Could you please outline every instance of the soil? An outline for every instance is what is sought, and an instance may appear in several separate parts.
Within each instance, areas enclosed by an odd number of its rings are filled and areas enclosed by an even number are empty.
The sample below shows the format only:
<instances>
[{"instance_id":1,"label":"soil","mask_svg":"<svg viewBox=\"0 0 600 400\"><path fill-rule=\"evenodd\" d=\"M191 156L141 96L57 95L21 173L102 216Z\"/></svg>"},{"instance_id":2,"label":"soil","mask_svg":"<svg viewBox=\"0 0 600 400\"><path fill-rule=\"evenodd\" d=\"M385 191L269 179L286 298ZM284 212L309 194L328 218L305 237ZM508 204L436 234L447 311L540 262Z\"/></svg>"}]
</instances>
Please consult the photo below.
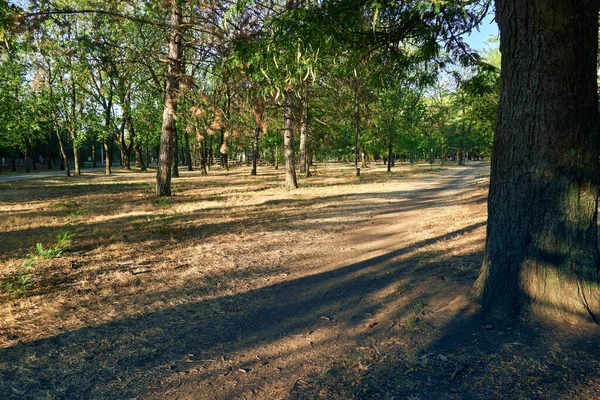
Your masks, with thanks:
<instances>
[{"instance_id":1,"label":"soil","mask_svg":"<svg viewBox=\"0 0 600 400\"><path fill-rule=\"evenodd\" d=\"M30 181L0 183L0 277L4 283L0 300L0 392L3 398L109 399L600 399L600 330L593 324L562 325L525 318L518 321L497 321L480 314L466 294L476 278L483 258L489 166L485 163L441 169L427 165L400 165L389 175L384 166L373 164L356 177L349 164L316 164L311 178L301 179L298 191L282 189L282 171L263 166L256 177L249 176L249 167L210 171L208 176L181 170L171 199L152 197L154 174L120 172L106 178L99 171L73 178L51 177ZM23 267L29 253L35 254L38 241L45 250L57 242L56 236L65 230L75 235L57 258L33 257L32 268ZM21 269L32 276L27 288L18 290L10 286Z\"/></svg>"}]
</instances>

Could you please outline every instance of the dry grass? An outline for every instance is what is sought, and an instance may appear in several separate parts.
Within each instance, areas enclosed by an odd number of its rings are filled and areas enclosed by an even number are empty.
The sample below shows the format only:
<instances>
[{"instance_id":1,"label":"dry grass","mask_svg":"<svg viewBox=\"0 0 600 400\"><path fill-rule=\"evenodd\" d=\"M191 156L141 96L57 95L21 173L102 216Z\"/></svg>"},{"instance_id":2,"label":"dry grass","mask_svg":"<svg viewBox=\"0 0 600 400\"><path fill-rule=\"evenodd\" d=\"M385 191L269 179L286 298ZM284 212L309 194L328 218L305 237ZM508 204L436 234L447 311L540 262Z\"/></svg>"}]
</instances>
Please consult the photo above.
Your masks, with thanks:
<instances>
[{"instance_id":1,"label":"dry grass","mask_svg":"<svg viewBox=\"0 0 600 400\"><path fill-rule=\"evenodd\" d=\"M281 172L263 168L255 178L244 168L211 171L209 176L185 172L175 181L172 199L153 198L153 173L117 173L108 177L93 172L73 179L57 178L0 184L0 274L5 280L15 276L38 241L49 247L61 230L75 233L71 247L62 257L39 261L32 272L34 285L22 294L5 290L0 297L0 347L5 349L0 367L6 383L0 389L10 390L13 397L84 398L174 397L202 398L372 398L419 393L422 377L412 372L455 369L456 357L449 355L422 358L422 352L439 340L448 324L466 309L452 301L469 287L477 275L485 233L486 166L429 171L429 166L401 166L390 175L379 165L362 171L359 179L346 164L325 164L313 169L313 177L300 180L300 190L283 190ZM481 380L474 379L468 386L482 394ZM391 375L392 366L404 372Z\"/></svg>"}]
</instances>

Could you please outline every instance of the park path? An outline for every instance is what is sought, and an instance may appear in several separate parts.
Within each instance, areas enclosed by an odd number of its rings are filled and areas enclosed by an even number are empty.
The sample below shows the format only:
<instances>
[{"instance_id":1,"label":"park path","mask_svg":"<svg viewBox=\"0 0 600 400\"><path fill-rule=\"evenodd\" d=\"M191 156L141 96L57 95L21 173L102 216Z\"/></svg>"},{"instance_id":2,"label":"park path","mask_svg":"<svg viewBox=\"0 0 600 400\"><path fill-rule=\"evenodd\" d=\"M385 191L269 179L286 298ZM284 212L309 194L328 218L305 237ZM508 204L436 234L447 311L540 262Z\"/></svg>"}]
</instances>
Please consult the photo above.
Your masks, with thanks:
<instances>
[{"instance_id":1,"label":"park path","mask_svg":"<svg viewBox=\"0 0 600 400\"><path fill-rule=\"evenodd\" d=\"M64 171L34 171L36 172L24 173L26 174L10 175L0 174L0 183L20 181L45 178L57 176L66 176ZM105 167L99 167L97 168L87 168L82 170L82 174L88 172L103 171Z\"/></svg>"},{"instance_id":2,"label":"park path","mask_svg":"<svg viewBox=\"0 0 600 400\"><path fill-rule=\"evenodd\" d=\"M139 398L166 399L269 399L304 398L300 387L312 376L321 374L330 366L351 355L358 348L369 347L396 334L399 320L408 316L412 307L425 303L430 311L443 309L475 279L481 260L481 241L475 251L456 256L452 264L470 264L473 270L455 272L437 260L452 252L461 252L460 244L444 246L459 237L467 237L478 229L480 235L485 226L484 217L475 220L443 210L454 198L487 185L489 166L482 163L463 168L452 168L438 173L409 176L401 188L391 193L351 198L340 213L357 214L355 222L332 232L327 241L312 245L320 248L314 255L295 258L289 262L296 265L286 282L217 301L222 312L209 320L201 322L193 333L179 333L186 350L193 368L171 367L178 372L158 379L154 388ZM396 291L399 283L415 290L409 295L398 298ZM455 310L450 309L450 313L438 321L445 322L454 317ZM193 363L197 359L209 361Z\"/></svg>"},{"instance_id":3,"label":"park path","mask_svg":"<svg viewBox=\"0 0 600 400\"><path fill-rule=\"evenodd\" d=\"M15 390L13 398L23 398L19 388L12 385L21 370L36 378L31 398L52 392L60 398L259 399L305 398L302 385L345 361L359 361L368 353L385 353L389 340L405 340L416 353L420 342L438 334L436 328L425 323L417 338L398 329L415 308L430 313L444 308L473 281L481 260L481 240L469 242L471 236L481 237L485 219L480 212L473 218L460 202L470 201L469 192L477 194L476 208L480 210L488 166L475 164L468 167L406 176L406 180L383 183L383 190L334 194L329 198L318 198L310 212L280 219L295 235L287 248L282 248L285 279L243 292L206 298L200 301L169 306L154 312L120 318L0 350L0 358L4 364L18 367L1 373L0 389ZM316 241L300 247L304 232L320 231ZM292 207L302 206L300 202L292 201ZM399 293L398 286L404 287L407 293ZM295 253L294 247L304 249Z\"/></svg>"}]
</instances>

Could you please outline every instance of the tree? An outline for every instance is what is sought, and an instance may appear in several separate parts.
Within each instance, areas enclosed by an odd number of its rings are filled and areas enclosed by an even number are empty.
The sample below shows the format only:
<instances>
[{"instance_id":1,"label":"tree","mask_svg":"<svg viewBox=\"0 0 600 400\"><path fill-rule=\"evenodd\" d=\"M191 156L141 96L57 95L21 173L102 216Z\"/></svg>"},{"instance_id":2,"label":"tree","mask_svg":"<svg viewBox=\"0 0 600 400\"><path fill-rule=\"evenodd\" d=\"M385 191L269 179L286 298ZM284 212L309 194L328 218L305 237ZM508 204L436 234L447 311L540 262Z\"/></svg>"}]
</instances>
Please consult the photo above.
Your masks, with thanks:
<instances>
[{"instance_id":1,"label":"tree","mask_svg":"<svg viewBox=\"0 0 600 400\"><path fill-rule=\"evenodd\" d=\"M163 121L161 131L159 162L157 170L156 196L171 196L171 172L173 156L176 149L174 144L174 140L176 133L176 118L178 97L179 81L182 65L182 39L181 26L183 21L181 1L175 1L173 5L171 21L173 27L170 35L169 46L169 55L167 83L165 94L165 107L163 113Z\"/></svg>"},{"instance_id":2,"label":"tree","mask_svg":"<svg viewBox=\"0 0 600 400\"><path fill-rule=\"evenodd\" d=\"M588 316L600 323L600 269L597 231L598 181L600 175L599 130L597 84L598 17L599 5L596 0L563 0L543 1L496 0L496 16L501 32L501 89L496 134L494 140L488 210L488 223L484 263L475 290L484 310L504 317L527 311L561 317Z\"/></svg>"}]
</instances>

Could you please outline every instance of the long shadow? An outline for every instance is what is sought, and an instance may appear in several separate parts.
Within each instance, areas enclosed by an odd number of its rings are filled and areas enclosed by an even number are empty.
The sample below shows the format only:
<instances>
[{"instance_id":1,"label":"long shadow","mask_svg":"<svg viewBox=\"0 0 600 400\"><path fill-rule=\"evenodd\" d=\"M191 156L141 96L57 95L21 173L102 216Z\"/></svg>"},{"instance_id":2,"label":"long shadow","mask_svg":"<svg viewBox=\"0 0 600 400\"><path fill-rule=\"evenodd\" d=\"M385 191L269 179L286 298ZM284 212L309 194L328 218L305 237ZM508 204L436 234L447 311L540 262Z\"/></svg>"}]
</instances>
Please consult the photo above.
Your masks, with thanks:
<instances>
[{"instance_id":1,"label":"long shadow","mask_svg":"<svg viewBox=\"0 0 600 400\"><path fill-rule=\"evenodd\" d=\"M444 266L440 263L415 270L411 258L399 263L397 258L423 246L476 229L483 224L475 224L452 233L422 241L411 246L327 272L308 276L247 292L169 308L142 316L126 318L112 322L60 334L50 338L0 349L0 392L8 398L101 398L120 399L142 395L161 377L191 368L184 360L191 354L209 358L267 345L288 336L312 330L324 324L334 323L349 329L363 324L367 314L377 312L385 302L370 296L400 280L415 285ZM427 301L427 297L435 294L422 293L414 301ZM398 309L396 315L405 315L407 310ZM472 262L470 255L465 255L465 263ZM333 320L324 321L323 316Z\"/></svg>"},{"instance_id":2,"label":"long shadow","mask_svg":"<svg viewBox=\"0 0 600 400\"><path fill-rule=\"evenodd\" d=\"M408 364L405 360L394 360L383 363L359 378L380 382L377 387L369 387L358 397L366 399L406 398L417 395L421 398L474 400L487 399L600 399L600 355L598 351L600 336L598 331L583 330L576 333L572 330L554 329L546 324L531 320L496 320L485 314L462 310L443 328L441 337L419 351L417 366ZM308 393L317 393L322 382L317 379ZM343 368L338 374L352 376L353 372ZM300 399L307 395L305 391L301 396L293 396Z\"/></svg>"},{"instance_id":3,"label":"long shadow","mask_svg":"<svg viewBox=\"0 0 600 400\"><path fill-rule=\"evenodd\" d=\"M174 238L181 240L188 238L206 238L226 233L233 233L243 229L259 229L269 231L287 230L300 231L320 226L325 219L332 229L342 228L348 224L343 221L331 222L338 217L356 215L354 223L367 220L366 214L370 212L370 217L425 209L445 205L443 193L454 189L465 182L465 178L473 173L468 170L462 170L438 187L380 193L367 193L327 196L309 200L266 200L263 204L248 206L236 215L234 222L208 223L202 221L212 213L225 210L230 211L228 207L209 207L196 211L178 214L158 215L149 219L147 215L118 217L99 222L89 223L84 216L75 219L65 226L29 228L7 231L0 238L0 260L16 257L21 257L30 252L37 242L51 242L61 230L68 229L78 231L77 238L74 242L74 251L90 251L98 240L98 234L119 231L119 235L111 235L101 238L104 245L118 242L139 244L140 242L161 240L167 242ZM89 214L93 214L94 203L52 210L23 212L19 213L20 218L32 218L40 212L50 215L54 213L64 217L81 208L87 208ZM296 205L308 206L325 205L315 212L297 214ZM263 215L270 207L283 205L289 208L282 210L275 210L277 215ZM340 207L334 204L341 201L349 202L353 205ZM186 201L175 198L171 207ZM130 190L137 190L145 184L134 184ZM387 203L371 203L372 199L379 200L387 200ZM145 198L137 198L134 202L150 202ZM23 240L24 236L31 239L30 244Z\"/></svg>"}]
</instances>

